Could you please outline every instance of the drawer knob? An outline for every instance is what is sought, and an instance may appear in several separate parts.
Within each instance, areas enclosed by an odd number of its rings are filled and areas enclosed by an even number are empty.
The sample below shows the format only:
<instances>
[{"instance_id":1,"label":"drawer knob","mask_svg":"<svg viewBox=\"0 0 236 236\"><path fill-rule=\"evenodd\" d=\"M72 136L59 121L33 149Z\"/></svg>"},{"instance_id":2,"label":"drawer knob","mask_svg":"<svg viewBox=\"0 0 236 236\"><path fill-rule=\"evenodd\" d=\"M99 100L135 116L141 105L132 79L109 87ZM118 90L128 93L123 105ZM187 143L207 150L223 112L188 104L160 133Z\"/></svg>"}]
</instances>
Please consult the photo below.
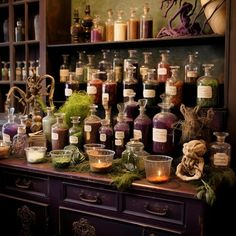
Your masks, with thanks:
<instances>
[{"instance_id":1,"label":"drawer knob","mask_svg":"<svg viewBox=\"0 0 236 236\"><path fill-rule=\"evenodd\" d=\"M144 207L145 211L151 214L161 216L166 216L168 211L168 206L160 206L150 207L150 206L148 203L144 205Z\"/></svg>"},{"instance_id":2,"label":"drawer knob","mask_svg":"<svg viewBox=\"0 0 236 236\"><path fill-rule=\"evenodd\" d=\"M79 195L79 199L84 202L95 204L99 204L101 203L101 199L97 196L89 197L91 196L87 197L89 196L85 196L87 195L83 192L82 191Z\"/></svg>"},{"instance_id":3,"label":"drawer knob","mask_svg":"<svg viewBox=\"0 0 236 236\"><path fill-rule=\"evenodd\" d=\"M31 185L31 181L29 180L24 179L26 178L20 179L22 178L17 178L15 182L15 186L22 189L29 189Z\"/></svg>"}]
</instances>

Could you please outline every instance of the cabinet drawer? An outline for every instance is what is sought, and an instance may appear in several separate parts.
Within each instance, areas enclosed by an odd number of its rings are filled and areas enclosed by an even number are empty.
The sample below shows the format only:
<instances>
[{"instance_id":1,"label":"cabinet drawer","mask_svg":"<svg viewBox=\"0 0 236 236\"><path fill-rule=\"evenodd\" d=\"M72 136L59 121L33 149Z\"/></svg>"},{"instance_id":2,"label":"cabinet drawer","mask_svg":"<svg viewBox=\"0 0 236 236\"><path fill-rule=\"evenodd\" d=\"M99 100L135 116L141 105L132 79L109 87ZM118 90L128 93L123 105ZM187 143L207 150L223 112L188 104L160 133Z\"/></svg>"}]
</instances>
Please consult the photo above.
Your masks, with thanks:
<instances>
[{"instance_id":1,"label":"cabinet drawer","mask_svg":"<svg viewBox=\"0 0 236 236\"><path fill-rule=\"evenodd\" d=\"M63 191L63 195L62 199L64 203L71 203L81 205L88 205L92 207L101 208L116 211L118 207L118 197L116 192L111 190L104 189L97 187L98 188L89 187L82 185L75 184L64 182L62 183Z\"/></svg>"},{"instance_id":2,"label":"cabinet drawer","mask_svg":"<svg viewBox=\"0 0 236 236\"><path fill-rule=\"evenodd\" d=\"M49 182L48 178L37 175L30 174L26 174L22 172L11 172L3 171L2 174L1 186L2 190L3 191L8 194L13 193L32 195L45 198L48 197L49 193Z\"/></svg>"},{"instance_id":3,"label":"cabinet drawer","mask_svg":"<svg viewBox=\"0 0 236 236\"><path fill-rule=\"evenodd\" d=\"M136 216L140 216L144 219L159 221L177 224L179 225L183 225L184 223L184 218L185 206L184 202L169 200L166 198L149 197L137 195L125 194L123 198L124 199L123 204L123 210L126 214L130 214Z\"/></svg>"}]
</instances>

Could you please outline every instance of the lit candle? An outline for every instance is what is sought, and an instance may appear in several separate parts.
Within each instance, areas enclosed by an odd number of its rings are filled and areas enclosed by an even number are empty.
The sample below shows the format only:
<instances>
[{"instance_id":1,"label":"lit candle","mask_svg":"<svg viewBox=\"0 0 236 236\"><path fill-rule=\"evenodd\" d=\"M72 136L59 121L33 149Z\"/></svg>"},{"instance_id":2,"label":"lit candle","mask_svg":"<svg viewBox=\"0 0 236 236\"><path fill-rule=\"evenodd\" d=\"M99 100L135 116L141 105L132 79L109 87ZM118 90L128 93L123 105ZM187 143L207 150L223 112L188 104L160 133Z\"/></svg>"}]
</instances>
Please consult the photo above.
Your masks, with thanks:
<instances>
[{"instance_id":1,"label":"lit candle","mask_svg":"<svg viewBox=\"0 0 236 236\"><path fill-rule=\"evenodd\" d=\"M0 158L8 158L10 149L10 146L3 142L0 142Z\"/></svg>"},{"instance_id":2,"label":"lit candle","mask_svg":"<svg viewBox=\"0 0 236 236\"><path fill-rule=\"evenodd\" d=\"M102 162L99 158L97 162L92 162L90 165L91 171L94 172L102 172L107 171L110 167L111 169L112 163L108 162Z\"/></svg>"},{"instance_id":3,"label":"lit candle","mask_svg":"<svg viewBox=\"0 0 236 236\"><path fill-rule=\"evenodd\" d=\"M162 173L161 170L158 170L156 174L157 175L152 175L148 177L148 181L153 183L157 183L164 182L168 181L169 177L170 176L165 175L165 173Z\"/></svg>"}]
</instances>

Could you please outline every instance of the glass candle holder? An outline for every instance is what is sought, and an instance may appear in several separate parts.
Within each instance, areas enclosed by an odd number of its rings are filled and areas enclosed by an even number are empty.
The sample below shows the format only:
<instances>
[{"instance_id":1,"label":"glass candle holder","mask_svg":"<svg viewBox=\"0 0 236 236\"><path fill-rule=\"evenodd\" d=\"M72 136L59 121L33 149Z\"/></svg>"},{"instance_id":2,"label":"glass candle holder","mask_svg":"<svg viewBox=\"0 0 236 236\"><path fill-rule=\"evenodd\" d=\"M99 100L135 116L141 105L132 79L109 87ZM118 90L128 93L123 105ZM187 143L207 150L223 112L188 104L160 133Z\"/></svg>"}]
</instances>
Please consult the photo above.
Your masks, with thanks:
<instances>
[{"instance_id":1,"label":"glass candle holder","mask_svg":"<svg viewBox=\"0 0 236 236\"><path fill-rule=\"evenodd\" d=\"M171 165L173 158L169 156L161 155L149 155L144 159L145 161L145 168L146 178L149 182L154 183L159 183L166 182L169 180L170 176Z\"/></svg>"},{"instance_id":2,"label":"glass candle holder","mask_svg":"<svg viewBox=\"0 0 236 236\"><path fill-rule=\"evenodd\" d=\"M87 154L88 151L91 150L100 149L104 149L105 147L105 145L104 144L96 143L87 143L89 144L85 144L83 145L84 149L84 152Z\"/></svg>"},{"instance_id":3,"label":"glass candle holder","mask_svg":"<svg viewBox=\"0 0 236 236\"><path fill-rule=\"evenodd\" d=\"M50 153L50 155L52 159L52 163L55 168L68 168L70 165L72 157L72 151L70 150L65 150L59 149L57 150L52 150Z\"/></svg>"},{"instance_id":4,"label":"glass candle holder","mask_svg":"<svg viewBox=\"0 0 236 236\"><path fill-rule=\"evenodd\" d=\"M10 143L7 143L2 140L0 140L0 159L3 158L8 158L10 153L10 147L11 147Z\"/></svg>"},{"instance_id":5,"label":"glass candle holder","mask_svg":"<svg viewBox=\"0 0 236 236\"><path fill-rule=\"evenodd\" d=\"M47 148L42 146L43 147L39 146L30 146L32 147L28 147L24 149L26 154L26 158L28 163L40 163L44 161Z\"/></svg>"},{"instance_id":6,"label":"glass candle holder","mask_svg":"<svg viewBox=\"0 0 236 236\"><path fill-rule=\"evenodd\" d=\"M110 170L111 169L114 156L115 152L113 150L105 149L95 149L93 150L89 150L87 151L89 159L90 168L91 172L106 172Z\"/></svg>"}]
</instances>

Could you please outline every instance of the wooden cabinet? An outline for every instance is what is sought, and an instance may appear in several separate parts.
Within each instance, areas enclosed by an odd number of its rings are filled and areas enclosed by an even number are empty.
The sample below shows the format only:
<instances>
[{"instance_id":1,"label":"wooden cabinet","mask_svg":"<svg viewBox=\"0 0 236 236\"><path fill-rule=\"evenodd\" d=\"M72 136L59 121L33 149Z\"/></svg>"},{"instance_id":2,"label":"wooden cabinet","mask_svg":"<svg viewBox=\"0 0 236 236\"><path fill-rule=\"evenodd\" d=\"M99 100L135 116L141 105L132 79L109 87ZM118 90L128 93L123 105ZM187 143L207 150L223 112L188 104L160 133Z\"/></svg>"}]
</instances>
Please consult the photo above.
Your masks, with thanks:
<instances>
[{"instance_id":1,"label":"wooden cabinet","mask_svg":"<svg viewBox=\"0 0 236 236\"><path fill-rule=\"evenodd\" d=\"M120 236L125 235L133 236L144 235L150 236L157 235L166 236L183 235L200 236L204 231L205 203L195 198L196 190L194 186L180 181L173 177L169 183L158 185L150 184L144 179L134 182L131 188L123 192L118 191L115 187L111 185L111 181L108 177L98 174L55 171L51 163L37 164L29 164L24 160L9 158L10 159L0 160L0 197L1 203L0 210L0 222L1 230L4 229L11 235L20 235L21 230L24 230L24 225L32 235L81 235L81 229L84 234L87 229L91 235L101 236L108 235ZM30 221L25 225L20 214L18 214L23 211L27 216Z\"/></svg>"}]
</instances>

